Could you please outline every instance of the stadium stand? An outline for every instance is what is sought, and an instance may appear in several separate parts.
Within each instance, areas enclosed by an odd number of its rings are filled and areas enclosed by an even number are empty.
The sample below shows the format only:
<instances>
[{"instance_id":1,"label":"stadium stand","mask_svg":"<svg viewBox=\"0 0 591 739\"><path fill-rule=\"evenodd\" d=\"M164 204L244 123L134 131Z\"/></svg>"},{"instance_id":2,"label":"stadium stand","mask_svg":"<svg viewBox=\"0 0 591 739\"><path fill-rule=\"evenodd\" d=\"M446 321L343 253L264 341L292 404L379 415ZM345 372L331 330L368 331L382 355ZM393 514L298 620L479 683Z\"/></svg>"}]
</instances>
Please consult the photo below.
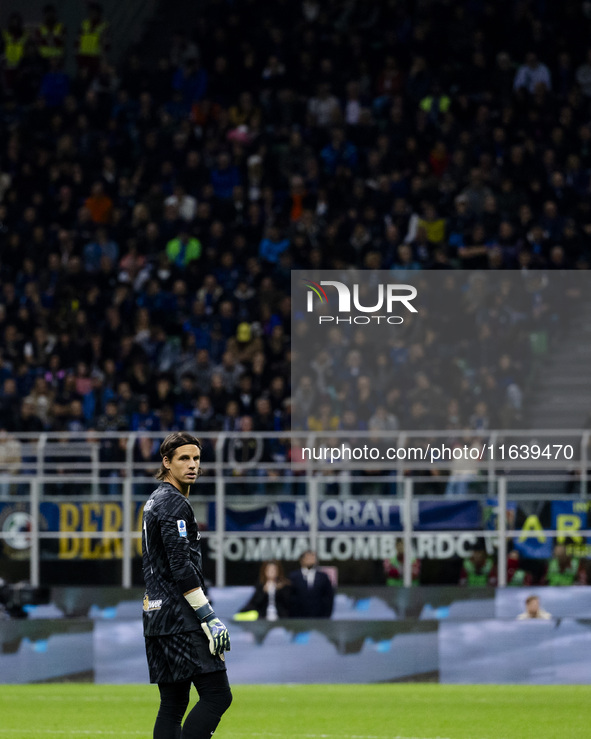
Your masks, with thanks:
<instances>
[{"instance_id":1,"label":"stadium stand","mask_svg":"<svg viewBox=\"0 0 591 739\"><path fill-rule=\"evenodd\" d=\"M67 74L33 37L16 47L9 25L3 30L4 58L0 127L0 427L8 431L149 429L206 431L241 427L279 431L289 426L291 394L288 355L290 328L290 270L351 267L405 270L520 269L588 269L590 261L591 217L589 194L591 141L588 37L591 23L587 3L501 0L460 4L447 0L377 2L212 0L166 12L163 3L143 39L113 66L104 43L97 64L79 64L76 74ZM469 389L461 406L440 407L437 419L413 419L413 403L395 413L398 425L465 422L478 429L487 411ZM490 361L491 386L504 382L512 364L511 357ZM437 392L437 376L414 377L416 398ZM375 406L364 404L364 424L385 424ZM343 428L338 406L332 402L326 416ZM73 53L75 29L69 29L67 54ZM315 373L315 393L327 399ZM42 18L24 18L27 29ZM483 345L495 345L485 331Z\"/></svg>"}]
</instances>

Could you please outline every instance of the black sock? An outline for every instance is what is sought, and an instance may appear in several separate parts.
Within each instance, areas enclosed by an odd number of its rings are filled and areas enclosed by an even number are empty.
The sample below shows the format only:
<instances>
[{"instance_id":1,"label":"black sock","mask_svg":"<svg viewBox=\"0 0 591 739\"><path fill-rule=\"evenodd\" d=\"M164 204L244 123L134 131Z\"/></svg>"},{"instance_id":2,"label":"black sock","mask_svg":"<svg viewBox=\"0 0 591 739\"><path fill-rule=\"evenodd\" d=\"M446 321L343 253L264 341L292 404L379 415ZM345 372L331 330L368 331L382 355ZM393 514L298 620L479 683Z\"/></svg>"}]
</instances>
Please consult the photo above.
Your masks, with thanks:
<instances>
[{"instance_id":1,"label":"black sock","mask_svg":"<svg viewBox=\"0 0 591 739\"><path fill-rule=\"evenodd\" d=\"M191 682L188 680L180 683L161 683L159 686L161 700L153 734L153 739L181 739L181 727L182 719L188 706Z\"/></svg>"},{"instance_id":2,"label":"black sock","mask_svg":"<svg viewBox=\"0 0 591 739\"><path fill-rule=\"evenodd\" d=\"M218 725L223 714L231 704L232 696L225 670L198 676L193 681L201 698L189 713L183 725L181 739L210 739Z\"/></svg>"}]
</instances>

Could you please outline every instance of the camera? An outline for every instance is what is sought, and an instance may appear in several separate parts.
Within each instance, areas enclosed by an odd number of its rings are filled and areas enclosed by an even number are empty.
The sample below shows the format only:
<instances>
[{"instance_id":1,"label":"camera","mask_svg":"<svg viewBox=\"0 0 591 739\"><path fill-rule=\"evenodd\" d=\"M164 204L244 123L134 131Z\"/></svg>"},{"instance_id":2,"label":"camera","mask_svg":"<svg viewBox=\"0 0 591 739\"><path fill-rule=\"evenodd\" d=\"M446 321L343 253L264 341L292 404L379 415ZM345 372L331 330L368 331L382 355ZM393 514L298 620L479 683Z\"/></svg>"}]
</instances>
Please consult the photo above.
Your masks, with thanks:
<instances>
[{"instance_id":1,"label":"camera","mask_svg":"<svg viewBox=\"0 0 591 739\"><path fill-rule=\"evenodd\" d=\"M32 587L28 582L21 582L14 584L10 584L0 578L0 618L3 613L6 617L15 618L27 618L26 606L35 605L45 605L49 603L50 597L50 593L49 588Z\"/></svg>"}]
</instances>

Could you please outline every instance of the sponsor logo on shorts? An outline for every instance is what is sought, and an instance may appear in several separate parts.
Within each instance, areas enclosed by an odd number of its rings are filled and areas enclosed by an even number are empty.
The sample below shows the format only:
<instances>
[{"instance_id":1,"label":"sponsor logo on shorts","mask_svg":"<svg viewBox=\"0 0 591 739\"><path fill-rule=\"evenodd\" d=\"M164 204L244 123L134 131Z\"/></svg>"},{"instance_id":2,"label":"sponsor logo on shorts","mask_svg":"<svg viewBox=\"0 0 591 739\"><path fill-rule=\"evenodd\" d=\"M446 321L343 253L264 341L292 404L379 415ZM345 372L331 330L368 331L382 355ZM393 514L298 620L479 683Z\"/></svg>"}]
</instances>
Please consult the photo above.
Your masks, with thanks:
<instances>
[{"instance_id":1,"label":"sponsor logo on shorts","mask_svg":"<svg viewBox=\"0 0 591 739\"><path fill-rule=\"evenodd\" d=\"M143 610L147 612L148 611L157 610L161 609L162 605L162 599L150 600L146 593L143 600Z\"/></svg>"}]
</instances>

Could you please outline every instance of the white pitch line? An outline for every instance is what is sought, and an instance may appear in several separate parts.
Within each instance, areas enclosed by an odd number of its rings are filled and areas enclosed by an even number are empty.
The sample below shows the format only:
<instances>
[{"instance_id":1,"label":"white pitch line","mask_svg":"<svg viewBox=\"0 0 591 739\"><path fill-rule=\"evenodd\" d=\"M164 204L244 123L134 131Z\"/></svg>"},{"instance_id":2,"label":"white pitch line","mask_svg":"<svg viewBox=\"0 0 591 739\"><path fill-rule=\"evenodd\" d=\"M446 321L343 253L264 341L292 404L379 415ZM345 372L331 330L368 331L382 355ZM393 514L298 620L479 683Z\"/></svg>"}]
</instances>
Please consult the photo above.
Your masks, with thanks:
<instances>
[{"instance_id":1,"label":"white pitch line","mask_svg":"<svg viewBox=\"0 0 591 739\"><path fill-rule=\"evenodd\" d=\"M121 735L132 736L145 736L145 731L105 730L96 729L92 730L68 729L44 729L10 728L8 729L0 729L0 735L19 733L23 734L70 735L82 735L117 736ZM450 739L447 737L413 737L398 735L368 735L302 734L298 732L297 736L306 739ZM268 732L223 732L226 736L245 737L273 737L278 738L294 736L291 734Z\"/></svg>"},{"instance_id":2,"label":"white pitch line","mask_svg":"<svg viewBox=\"0 0 591 739\"><path fill-rule=\"evenodd\" d=\"M345 735L323 734L297 734L308 739L450 739L447 737L419 737L413 736L413 737L398 735ZM258 735L250 733L248 736L258 736ZM242 734L241 736L247 736L247 734ZM276 735L279 736L287 736L285 735Z\"/></svg>"},{"instance_id":3,"label":"white pitch line","mask_svg":"<svg viewBox=\"0 0 591 739\"><path fill-rule=\"evenodd\" d=\"M413 737L398 735L363 735L323 734L302 734L298 732L298 737L303 737L303 739L451 739L448 737L424 737L426 736L419 737L413 736ZM269 737L275 737L278 739L291 735L281 733L265 732L258 733L252 732L245 733L229 732L234 736Z\"/></svg>"},{"instance_id":4,"label":"white pitch line","mask_svg":"<svg viewBox=\"0 0 591 739\"><path fill-rule=\"evenodd\" d=\"M126 702L146 702L146 700L150 700L153 696L146 698L121 695L112 695L76 696L74 693L70 695L57 695L41 694L26 696L29 702L33 700L54 702L59 701L80 703L78 702L101 702L110 703L115 701ZM7 700L3 698L2 701Z\"/></svg>"},{"instance_id":5,"label":"white pitch line","mask_svg":"<svg viewBox=\"0 0 591 739\"><path fill-rule=\"evenodd\" d=\"M56 735L99 735L114 736L119 735L142 736L146 736L146 731L105 730L93 729L95 730L65 729L39 729L13 728L11 729L0 729L0 735L11 733L41 734Z\"/></svg>"}]
</instances>

